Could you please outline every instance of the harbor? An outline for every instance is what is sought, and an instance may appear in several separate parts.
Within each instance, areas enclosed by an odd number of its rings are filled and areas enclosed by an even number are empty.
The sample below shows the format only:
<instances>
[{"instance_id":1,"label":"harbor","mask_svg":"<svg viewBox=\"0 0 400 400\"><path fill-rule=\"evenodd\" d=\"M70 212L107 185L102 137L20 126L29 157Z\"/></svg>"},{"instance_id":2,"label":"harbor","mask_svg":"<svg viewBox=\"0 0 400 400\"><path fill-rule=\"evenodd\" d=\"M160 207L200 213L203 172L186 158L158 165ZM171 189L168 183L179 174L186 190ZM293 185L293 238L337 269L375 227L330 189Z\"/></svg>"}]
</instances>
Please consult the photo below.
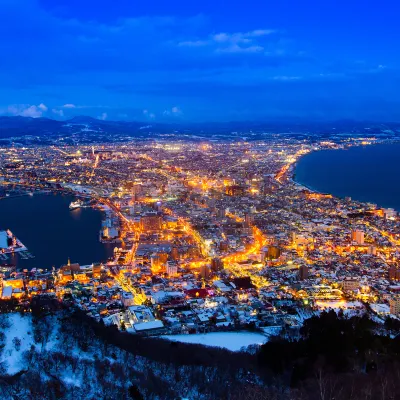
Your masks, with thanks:
<instances>
[{"instance_id":1,"label":"harbor","mask_svg":"<svg viewBox=\"0 0 400 400\"><path fill-rule=\"evenodd\" d=\"M115 244L100 242L97 234L101 228L102 220L104 213L95 207L86 199L81 207L71 210L68 206L78 198L74 196L50 193L42 194L36 194L32 196L19 196L14 198L6 197L1 201L0 214L1 228L8 229L17 236L16 242L19 248L14 247L14 251L6 249L0 252L0 265L12 264L17 270L34 268L49 269L62 265L68 257L81 260L88 264L94 261L105 261L112 256Z\"/></svg>"}]
</instances>

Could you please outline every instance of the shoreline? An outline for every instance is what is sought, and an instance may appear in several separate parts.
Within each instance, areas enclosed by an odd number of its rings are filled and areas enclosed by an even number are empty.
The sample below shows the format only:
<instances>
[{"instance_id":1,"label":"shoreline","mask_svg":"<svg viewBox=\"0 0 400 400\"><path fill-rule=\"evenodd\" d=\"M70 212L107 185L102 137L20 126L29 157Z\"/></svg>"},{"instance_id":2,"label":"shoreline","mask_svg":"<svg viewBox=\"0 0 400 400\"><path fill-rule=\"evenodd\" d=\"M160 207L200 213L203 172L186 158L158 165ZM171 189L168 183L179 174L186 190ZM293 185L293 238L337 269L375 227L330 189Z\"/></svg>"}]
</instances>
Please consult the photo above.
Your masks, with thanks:
<instances>
[{"instance_id":1,"label":"shoreline","mask_svg":"<svg viewBox=\"0 0 400 400\"><path fill-rule=\"evenodd\" d=\"M319 194L323 195L328 194L339 200L343 200L347 197L349 197L354 201L365 205L369 203L376 204L377 209L386 208L391 208L395 209L400 214L400 207L388 206L382 206L379 204L372 201L364 201L358 200L349 195L347 196L340 196L330 193L324 192L300 182L296 178L296 169L300 161L305 157L314 153L322 151L351 150L349 149L354 148L371 146L386 145L395 144L400 145L400 140L391 140L389 141L377 142L371 143L366 145L361 143L336 149L322 149L312 150L306 154L299 157L296 161L290 168L290 172L288 177L288 181L294 185L297 189L302 190L307 190L312 193Z\"/></svg>"}]
</instances>

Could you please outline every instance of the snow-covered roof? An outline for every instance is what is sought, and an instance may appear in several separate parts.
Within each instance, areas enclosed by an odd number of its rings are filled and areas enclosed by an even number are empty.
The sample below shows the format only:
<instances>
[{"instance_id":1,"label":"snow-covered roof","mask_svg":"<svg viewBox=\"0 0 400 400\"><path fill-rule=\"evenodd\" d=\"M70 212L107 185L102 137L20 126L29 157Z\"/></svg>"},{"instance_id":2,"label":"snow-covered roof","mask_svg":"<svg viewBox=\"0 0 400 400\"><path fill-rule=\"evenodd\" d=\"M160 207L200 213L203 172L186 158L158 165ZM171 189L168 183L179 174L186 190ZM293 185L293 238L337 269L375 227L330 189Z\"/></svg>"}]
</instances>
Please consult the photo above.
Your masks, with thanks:
<instances>
[{"instance_id":1,"label":"snow-covered roof","mask_svg":"<svg viewBox=\"0 0 400 400\"><path fill-rule=\"evenodd\" d=\"M153 321L145 322L134 324L134 329L137 331L142 331L156 329L163 328L164 326L162 321L160 320L155 320Z\"/></svg>"}]
</instances>

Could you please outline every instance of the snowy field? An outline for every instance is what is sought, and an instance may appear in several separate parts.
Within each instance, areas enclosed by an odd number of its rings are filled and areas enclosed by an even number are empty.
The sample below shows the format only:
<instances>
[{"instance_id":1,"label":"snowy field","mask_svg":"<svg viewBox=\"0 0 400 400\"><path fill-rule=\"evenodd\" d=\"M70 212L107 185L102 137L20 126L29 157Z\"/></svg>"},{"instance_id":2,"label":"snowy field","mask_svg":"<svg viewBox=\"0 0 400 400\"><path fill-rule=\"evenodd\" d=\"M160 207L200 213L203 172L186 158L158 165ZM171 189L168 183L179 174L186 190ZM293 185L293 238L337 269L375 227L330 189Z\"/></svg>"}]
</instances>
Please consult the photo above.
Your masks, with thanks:
<instances>
[{"instance_id":1,"label":"snowy field","mask_svg":"<svg viewBox=\"0 0 400 400\"><path fill-rule=\"evenodd\" d=\"M15 313L2 316L5 321L7 321L8 329L0 328L0 329L5 335L5 341L3 351L0 357L0 363L6 362L5 363L6 372L11 375L19 372L22 368L23 363L22 356L23 352L30 349L30 347L33 343L31 322L30 318L22 317L18 314ZM17 344L17 349L13 342L14 338L17 338L20 342L19 347Z\"/></svg>"},{"instance_id":2,"label":"snowy field","mask_svg":"<svg viewBox=\"0 0 400 400\"><path fill-rule=\"evenodd\" d=\"M262 334L258 333L242 332L212 332L214 333L200 334L167 335L166 336L162 336L162 338L172 341L187 343L199 344L207 346L224 348L233 351L238 351L251 345L261 345L269 339Z\"/></svg>"}]
</instances>

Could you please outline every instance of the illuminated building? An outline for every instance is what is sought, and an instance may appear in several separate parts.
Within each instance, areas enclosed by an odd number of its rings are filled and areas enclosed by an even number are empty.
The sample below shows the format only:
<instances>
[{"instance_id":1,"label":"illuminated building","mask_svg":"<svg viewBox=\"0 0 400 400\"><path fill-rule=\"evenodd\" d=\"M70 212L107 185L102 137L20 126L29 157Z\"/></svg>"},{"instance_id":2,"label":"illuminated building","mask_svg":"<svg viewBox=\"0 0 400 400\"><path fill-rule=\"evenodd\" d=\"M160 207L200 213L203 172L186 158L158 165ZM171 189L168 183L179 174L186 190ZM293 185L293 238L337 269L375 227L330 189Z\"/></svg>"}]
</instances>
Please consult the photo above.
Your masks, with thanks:
<instances>
[{"instance_id":1,"label":"illuminated building","mask_svg":"<svg viewBox=\"0 0 400 400\"><path fill-rule=\"evenodd\" d=\"M245 193L245 187L243 186L237 185L233 185L231 186L227 186L226 189L225 193L229 196L243 196Z\"/></svg>"},{"instance_id":2,"label":"illuminated building","mask_svg":"<svg viewBox=\"0 0 400 400\"><path fill-rule=\"evenodd\" d=\"M219 248L221 252L225 252L228 251L229 246L228 243L229 242L223 241L221 243L220 241Z\"/></svg>"},{"instance_id":3,"label":"illuminated building","mask_svg":"<svg viewBox=\"0 0 400 400\"><path fill-rule=\"evenodd\" d=\"M295 232L293 232L292 235L292 243L298 246L305 245L309 245L307 244L312 243L313 239L304 234L298 234Z\"/></svg>"},{"instance_id":4,"label":"illuminated building","mask_svg":"<svg viewBox=\"0 0 400 400\"><path fill-rule=\"evenodd\" d=\"M397 266L393 265L389 268L389 280L400 280L400 270Z\"/></svg>"},{"instance_id":5,"label":"illuminated building","mask_svg":"<svg viewBox=\"0 0 400 400\"><path fill-rule=\"evenodd\" d=\"M100 278L101 270L101 264L93 264L93 278Z\"/></svg>"},{"instance_id":6,"label":"illuminated building","mask_svg":"<svg viewBox=\"0 0 400 400\"><path fill-rule=\"evenodd\" d=\"M216 271L220 271L224 268L223 261L221 259L216 257L211 260L211 268L212 270L218 272Z\"/></svg>"},{"instance_id":7,"label":"illuminated building","mask_svg":"<svg viewBox=\"0 0 400 400\"><path fill-rule=\"evenodd\" d=\"M178 267L175 263L171 262L168 262L167 265L166 271L169 277L170 276L176 276L178 272Z\"/></svg>"},{"instance_id":8,"label":"illuminated building","mask_svg":"<svg viewBox=\"0 0 400 400\"><path fill-rule=\"evenodd\" d=\"M344 279L342 282L342 286L344 291L354 291L358 289L360 285L359 282L356 278L349 278L351 277Z\"/></svg>"},{"instance_id":9,"label":"illuminated building","mask_svg":"<svg viewBox=\"0 0 400 400\"><path fill-rule=\"evenodd\" d=\"M300 280L304 280L308 279L309 273L309 271L308 266L304 265L301 265L299 269L299 278Z\"/></svg>"},{"instance_id":10,"label":"illuminated building","mask_svg":"<svg viewBox=\"0 0 400 400\"><path fill-rule=\"evenodd\" d=\"M161 263L159 255L155 253L153 253L150 258L151 262L151 268L154 270L156 270L160 268L161 267Z\"/></svg>"},{"instance_id":11,"label":"illuminated building","mask_svg":"<svg viewBox=\"0 0 400 400\"><path fill-rule=\"evenodd\" d=\"M7 286L11 286L14 289L22 289L24 287L24 283L22 278L15 278L13 279L9 279L6 281L7 285Z\"/></svg>"},{"instance_id":12,"label":"illuminated building","mask_svg":"<svg viewBox=\"0 0 400 400\"><path fill-rule=\"evenodd\" d=\"M251 213L246 213L245 216L245 223L248 227L249 226L254 224L254 215Z\"/></svg>"},{"instance_id":13,"label":"illuminated building","mask_svg":"<svg viewBox=\"0 0 400 400\"><path fill-rule=\"evenodd\" d=\"M390 309L390 313L394 315L399 315L400 313L400 297L394 297L389 300Z\"/></svg>"},{"instance_id":14,"label":"illuminated building","mask_svg":"<svg viewBox=\"0 0 400 400\"><path fill-rule=\"evenodd\" d=\"M171 250L171 258L174 260L178 260L179 258L179 251L177 247L175 246L173 246Z\"/></svg>"},{"instance_id":15,"label":"illuminated building","mask_svg":"<svg viewBox=\"0 0 400 400\"><path fill-rule=\"evenodd\" d=\"M226 211L225 207L219 207L217 210L217 218L224 219L226 215Z\"/></svg>"},{"instance_id":16,"label":"illuminated building","mask_svg":"<svg viewBox=\"0 0 400 400\"><path fill-rule=\"evenodd\" d=\"M162 218L158 215L155 213L149 213L141 217L140 222L142 231L156 231L161 230Z\"/></svg>"},{"instance_id":17,"label":"illuminated building","mask_svg":"<svg viewBox=\"0 0 400 400\"><path fill-rule=\"evenodd\" d=\"M392 219L396 218L397 214L397 212L392 208L386 208L388 209L383 209L384 215L386 219Z\"/></svg>"},{"instance_id":18,"label":"illuminated building","mask_svg":"<svg viewBox=\"0 0 400 400\"><path fill-rule=\"evenodd\" d=\"M158 256L160 261L160 264L166 264L168 259L168 253L164 252L158 252Z\"/></svg>"},{"instance_id":19,"label":"illuminated building","mask_svg":"<svg viewBox=\"0 0 400 400\"><path fill-rule=\"evenodd\" d=\"M352 241L356 242L359 245L364 245L364 232L359 230L356 230L352 231Z\"/></svg>"},{"instance_id":20,"label":"illuminated building","mask_svg":"<svg viewBox=\"0 0 400 400\"><path fill-rule=\"evenodd\" d=\"M116 228L112 227L105 227L103 231L103 235L105 238L112 239L117 238L119 236L118 231Z\"/></svg>"},{"instance_id":21,"label":"illuminated building","mask_svg":"<svg viewBox=\"0 0 400 400\"><path fill-rule=\"evenodd\" d=\"M124 306L127 307L134 305L134 297L131 292L127 292L123 291L121 295L121 300Z\"/></svg>"},{"instance_id":22,"label":"illuminated building","mask_svg":"<svg viewBox=\"0 0 400 400\"><path fill-rule=\"evenodd\" d=\"M281 251L279 247L275 246L268 246L267 250L265 254L265 258L266 258L269 260L275 260L279 258L281 254Z\"/></svg>"},{"instance_id":23,"label":"illuminated building","mask_svg":"<svg viewBox=\"0 0 400 400\"><path fill-rule=\"evenodd\" d=\"M369 246L368 250L368 254L376 256L377 252L377 248L374 246Z\"/></svg>"},{"instance_id":24,"label":"illuminated building","mask_svg":"<svg viewBox=\"0 0 400 400\"><path fill-rule=\"evenodd\" d=\"M210 275L210 267L206 264L202 264L200 268L200 276L204 279L208 279Z\"/></svg>"}]
</instances>

